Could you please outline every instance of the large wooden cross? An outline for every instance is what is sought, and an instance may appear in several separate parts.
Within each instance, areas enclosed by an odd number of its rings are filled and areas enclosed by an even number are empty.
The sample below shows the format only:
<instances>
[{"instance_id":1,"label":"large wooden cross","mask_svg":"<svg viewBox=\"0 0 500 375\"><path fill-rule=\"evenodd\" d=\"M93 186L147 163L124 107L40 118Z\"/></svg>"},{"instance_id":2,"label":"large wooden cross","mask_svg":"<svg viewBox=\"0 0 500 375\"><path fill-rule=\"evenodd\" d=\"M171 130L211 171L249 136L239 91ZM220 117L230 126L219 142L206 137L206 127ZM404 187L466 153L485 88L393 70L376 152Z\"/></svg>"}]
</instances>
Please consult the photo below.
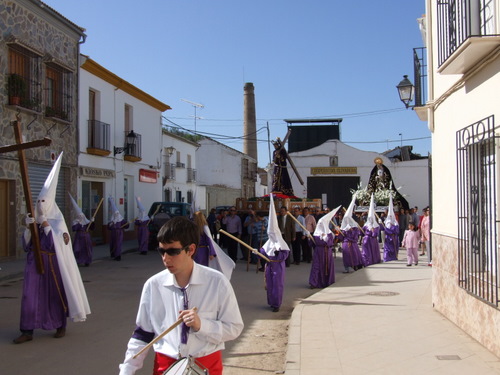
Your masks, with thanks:
<instances>
[{"instance_id":1,"label":"large wooden cross","mask_svg":"<svg viewBox=\"0 0 500 375\"><path fill-rule=\"evenodd\" d=\"M22 141L21 122L19 113L16 116L16 121L13 121L16 143L15 145L11 145L0 147L0 153L4 153L8 152L17 151L19 160L22 180L27 209L27 212L31 214L31 217L35 217L34 209L30 187L27 164L24 150L31 148L50 145L52 141L48 138L24 143ZM40 248L40 241L38 233L38 228L35 221L30 227L32 241L37 271L40 274L44 274L43 260L42 260Z\"/></svg>"}]
</instances>

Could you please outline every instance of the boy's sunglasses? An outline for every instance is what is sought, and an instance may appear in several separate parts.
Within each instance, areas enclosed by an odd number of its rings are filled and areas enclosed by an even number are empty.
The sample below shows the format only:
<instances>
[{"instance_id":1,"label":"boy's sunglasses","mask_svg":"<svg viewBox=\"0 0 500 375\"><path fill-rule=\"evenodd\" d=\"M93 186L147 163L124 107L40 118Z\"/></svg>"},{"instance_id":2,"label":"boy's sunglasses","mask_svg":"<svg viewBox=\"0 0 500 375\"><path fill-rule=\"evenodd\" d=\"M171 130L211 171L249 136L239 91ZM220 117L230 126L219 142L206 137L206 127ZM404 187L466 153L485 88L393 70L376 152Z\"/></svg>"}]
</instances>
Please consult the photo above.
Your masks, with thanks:
<instances>
[{"instance_id":1,"label":"boy's sunglasses","mask_svg":"<svg viewBox=\"0 0 500 375\"><path fill-rule=\"evenodd\" d=\"M166 254L168 254L170 256L176 256L180 254L183 250L187 250L188 249L190 245L188 245L182 248L170 248L166 249L159 247L158 246L157 250L161 256L164 256Z\"/></svg>"}]
</instances>

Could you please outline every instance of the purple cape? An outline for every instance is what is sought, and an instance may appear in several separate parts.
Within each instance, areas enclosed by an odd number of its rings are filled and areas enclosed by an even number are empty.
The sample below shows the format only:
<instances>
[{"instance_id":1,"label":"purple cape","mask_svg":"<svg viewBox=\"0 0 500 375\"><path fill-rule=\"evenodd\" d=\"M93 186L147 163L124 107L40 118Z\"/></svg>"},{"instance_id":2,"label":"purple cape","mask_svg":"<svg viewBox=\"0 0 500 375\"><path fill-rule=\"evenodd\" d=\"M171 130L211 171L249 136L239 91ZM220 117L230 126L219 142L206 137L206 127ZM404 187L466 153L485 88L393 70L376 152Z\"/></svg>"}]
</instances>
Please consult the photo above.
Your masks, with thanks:
<instances>
[{"instance_id":1,"label":"purple cape","mask_svg":"<svg viewBox=\"0 0 500 375\"><path fill-rule=\"evenodd\" d=\"M309 284L315 288L324 288L334 283L335 281L335 277L334 260L332 250L334 239L334 235L330 232L327 236L326 241L322 240L319 236L314 236L314 251L309 280Z\"/></svg>"},{"instance_id":2,"label":"purple cape","mask_svg":"<svg viewBox=\"0 0 500 375\"><path fill-rule=\"evenodd\" d=\"M77 264L85 264L87 265L92 263L93 248L92 243L90 230L93 230L94 226L94 222L84 225L80 224L81 223L73 224L72 229L75 233L73 241L73 250ZM89 230L88 232L86 228L90 226Z\"/></svg>"},{"instance_id":3,"label":"purple cape","mask_svg":"<svg viewBox=\"0 0 500 375\"><path fill-rule=\"evenodd\" d=\"M399 227L400 226L396 225L389 228L385 226L384 230L386 234L384 244L384 261L386 262L395 260L399 259L397 258L399 247Z\"/></svg>"},{"instance_id":4,"label":"purple cape","mask_svg":"<svg viewBox=\"0 0 500 375\"><path fill-rule=\"evenodd\" d=\"M268 256L262 247L259 251L268 257L272 261L266 263L265 275L267 295L267 300L269 305L274 308L278 308L281 306L282 302L284 288L285 266L285 261L289 254L289 250L280 251L279 250L275 256Z\"/></svg>"},{"instance_id":5,"label":"purple cape","mask_svg":"<svg viewBox=\"0 0 500 375\"><path fill-rule=\"evenodd\" d=\"M361 252L362 254L363 264L365 267L372 264L376 264L381 262L381 258L379 245L378 240L378 235L380 231L380 227L377 227L371 230L366 226L364 226L363 230L365 234L362 241L362 248Z\"/></svg>"}]
</instances>

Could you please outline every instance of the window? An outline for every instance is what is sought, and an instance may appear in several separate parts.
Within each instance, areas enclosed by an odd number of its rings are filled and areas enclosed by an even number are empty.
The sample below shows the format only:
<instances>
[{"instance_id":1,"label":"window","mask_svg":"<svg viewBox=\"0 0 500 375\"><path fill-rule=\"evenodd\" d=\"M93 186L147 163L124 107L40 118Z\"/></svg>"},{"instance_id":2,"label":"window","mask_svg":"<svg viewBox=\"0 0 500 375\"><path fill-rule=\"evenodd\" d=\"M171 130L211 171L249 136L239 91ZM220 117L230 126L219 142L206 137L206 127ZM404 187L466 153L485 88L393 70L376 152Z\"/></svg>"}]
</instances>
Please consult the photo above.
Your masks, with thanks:
<instances>
[{"instance_id":1,"label":"window","mask_svg":"<svg viewBox=\"0 0 500 375\"><path fill-rule=\"evenodd\" d=\"M66 69L54 63L50 63L46 65L45 94L45 116L48 117L57 118L66 121L72 121L72 106L73 74Z\"/></svg>"},{"instance_id":2,"label":"window","mask_svg":"<svg viewBox=\"0 0 500 375\"><path fill-rule=\"evenodd\" d=\"M133 130L133 116L132 118L133 112L133 108L129 105L125 104L124 111L124 125L125 131L127 134L131 131Z\"/></svg>"},{"instance_id":3,"label":"window","mask_svg":"<svg viewBox=\"0 0 500 375\"><path fill-rule=\"evenodd\" d=\"M41 86L40 79L41 61L41 57L33 52L21 46L14 44L9 44L8 55L8 63L9 67L7 79L7 83L8 105L15 105L39 112L41 111L41 94L40 90Z\"/></svg>"},{"instance_id":4,"label":"window","mask_svg":"<svg viewBox=\"0 0 500 375\"><path fill-rule=\"evenodd\" d=\"M499 130L494 125L494 116L490 116L457 132L457 168L458 228L458 254L459 264L458 271L459 285L473 295L495 306L499 304L498 275L499 270L498 251L497 222L498 218L496 198L497 194L497 182L496 178L497 158L499 148L498 137L494 132Z\"/></svg>"}]
</instances>

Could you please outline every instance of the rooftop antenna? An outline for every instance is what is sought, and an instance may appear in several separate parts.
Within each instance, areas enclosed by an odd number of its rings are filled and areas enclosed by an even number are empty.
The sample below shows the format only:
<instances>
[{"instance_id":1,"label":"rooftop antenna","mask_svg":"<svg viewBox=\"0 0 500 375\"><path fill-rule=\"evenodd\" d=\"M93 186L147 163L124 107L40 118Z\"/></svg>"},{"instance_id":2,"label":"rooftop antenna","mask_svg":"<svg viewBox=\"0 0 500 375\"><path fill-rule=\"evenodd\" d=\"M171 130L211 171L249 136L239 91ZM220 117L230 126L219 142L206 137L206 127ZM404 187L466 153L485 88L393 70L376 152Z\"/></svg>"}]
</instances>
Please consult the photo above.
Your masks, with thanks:
<instances>
[{"instance_id":1,"label":"rooftop antenna","mask_svg":"<svg viewBox=\"0 0 500 375\"><path fill-rule=\"evenodd\" d=\"M181 99L181 101L183 101L193 106L194 108L194 132L196 135L197 131L197 125L196 123L197 119L201 119L201 117L197 117L197 108L204 108L204 105L190 101L185 99Z\"/></svg>"}]
</instances>

